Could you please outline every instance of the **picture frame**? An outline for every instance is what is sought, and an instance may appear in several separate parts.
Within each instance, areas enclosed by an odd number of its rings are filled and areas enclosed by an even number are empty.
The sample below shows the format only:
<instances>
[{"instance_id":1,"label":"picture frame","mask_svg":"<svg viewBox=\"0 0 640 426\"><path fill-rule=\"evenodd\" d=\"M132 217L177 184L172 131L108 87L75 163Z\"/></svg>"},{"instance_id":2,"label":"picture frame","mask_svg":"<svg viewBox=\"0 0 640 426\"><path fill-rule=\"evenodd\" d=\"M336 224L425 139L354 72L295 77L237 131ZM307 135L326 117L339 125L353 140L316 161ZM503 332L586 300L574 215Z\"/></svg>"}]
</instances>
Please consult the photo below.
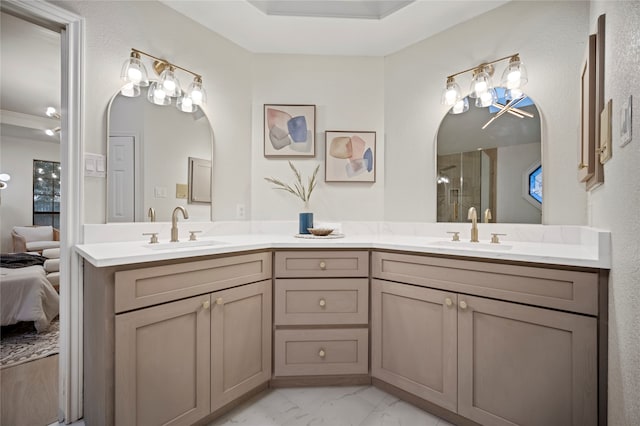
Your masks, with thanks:
<instances>
[{"instance_id":1,"label":"picture frame","mask_svg":"<svg viewBox=\"0 0 640 426\"><path fill-rule=\"evenodd\" d=\"M581 70L581 123L580 128L581 134L578 151L579 155L578 162L578 180L581 182L586 182L594 175L596 162L595 135L595 92L596 88L595 69L596 34L591 34L588 39L585 56Z\"/></svg>"},{"instance_id":2,"label":"picture frame","mask_svg":"<svg viewBox=\"0 0 640 426\"><path fill-rule=\"evenodd\" d=\"M325 132L325 182L357 182L374 183L376 179L376 131L355 131L331 130Z\"/></svg>"},{"instance_id":3,"label":"picture frame","mask_svg":"<svg viewBox=\"0 0 640 426\"><path fill-rule=\"evenodd\" d=\"M275 104L264 104L264 119L263 123L264 143L264 157L315 157L316 148L315 143L316 118L315 120L316 105Z\"/></svg>"},{"instance_id":4,"label":"picture frame","mask_svg":"<svg viewBox=\"0 0 640 426\"><path fill-rule=\"evenodd\" d=\"M601 145L601 123L600 116L604 108L605 102L605 81L604 77L605 67L605 14L598 16L596 27L595 70L595 92L594 96L595 108L595 115L594 119L595 123L594 131L595 137L595 148L594 174L585 182L585 186L588 191L596 188L604 183L604 169L603 164L599 161Z\"/></svg>"}]
</instances>

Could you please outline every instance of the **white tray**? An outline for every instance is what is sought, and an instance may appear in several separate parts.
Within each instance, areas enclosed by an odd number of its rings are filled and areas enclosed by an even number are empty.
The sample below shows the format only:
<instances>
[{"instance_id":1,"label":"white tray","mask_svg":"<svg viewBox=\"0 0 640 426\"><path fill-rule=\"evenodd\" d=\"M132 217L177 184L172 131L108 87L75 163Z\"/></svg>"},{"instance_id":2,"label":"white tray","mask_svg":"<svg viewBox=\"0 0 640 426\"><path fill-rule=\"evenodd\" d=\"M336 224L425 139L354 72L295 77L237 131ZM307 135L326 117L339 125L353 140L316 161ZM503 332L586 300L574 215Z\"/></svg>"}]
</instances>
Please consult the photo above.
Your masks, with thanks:
<instances>
[{"instance_id":1,"label":"white tray","mask_svg":"<svg viewBox=\"0 0 640 426\"><path fill-rule=\"evenodd\" d=\"M293 236L297 238L310 239L331 239L344 238L344 234L331 233L331 234L324 236L318 236L311 234L296 234Z\"/></svg>"}]
</instances>

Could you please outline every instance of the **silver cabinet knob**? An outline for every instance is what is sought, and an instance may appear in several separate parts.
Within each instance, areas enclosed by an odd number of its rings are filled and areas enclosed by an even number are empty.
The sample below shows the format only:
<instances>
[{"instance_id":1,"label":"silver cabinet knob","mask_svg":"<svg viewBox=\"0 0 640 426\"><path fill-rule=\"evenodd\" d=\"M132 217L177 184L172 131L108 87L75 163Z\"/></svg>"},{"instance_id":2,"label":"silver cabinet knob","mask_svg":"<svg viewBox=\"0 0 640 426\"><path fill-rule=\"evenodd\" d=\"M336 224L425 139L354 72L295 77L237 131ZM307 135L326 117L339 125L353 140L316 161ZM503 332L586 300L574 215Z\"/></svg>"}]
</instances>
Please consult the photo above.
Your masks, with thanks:
<instances>
[{"instance_id":1,"label":"silver cabinet knob","mask_svg":"<svg viewBox=\"0 0 640 426\"><path fill-rule=\"evenodd\" d=\"M453 304L453 302L451 298L447 297L445 300L445 305L449 307L451 307Z\"/></svg>"},{"instance_id":2,"label":"silver cabinet knob","mask_svg":"<svg viewBox=\"0 0 640 426\"><path fill-rule=\"evenodd\" d=\"M320 358L324 358L326 357L326 353L324 349L320 349L318 353L318 355Z\"/></svg>"},{"instance_id":3,"label":"silver cabinet knob","mask_svg":"<svg viewBox=\"0 0 640 426\"><path fill-rule=\"evenodd\" d=\"M209 309L210 305L210 301L208 300L207 300L202 303L202 308L205 310Z\"/></svg>"},{"instance_id":4,"label":"silver cabinet knob","mask_svg":"<svg viewBox=\"0 0 640 426\"><path fill-rule=\"evenodd\" d=\"M218 305L222 305L223 303L223 298L219 297L220 298L217 298L215 302L217 306Z\"/></svg>"},{"instance_id":5,"label":"silver cabinet knob","mask_svg":"<svg viewBox=\"0 0 640 426\"><path fill-rule=\"evenodd\" d=\"M319 266L321 270L325 270L326 268L326 262L324 261L320 261Z\"/></svg>"},{"instance_id":6,"label":"silver cabinet knob","mask_svg":"<svg viewBox=\"0 0 640 426\"><path fill-rule=\"evenodd\" d=\"M463 301L461 301L460 300L459 305L462 310L466 310L468 307L468 306L467 302Z\"/></svg>"},{"instance_id":7,"label":"silver cabinet knob","mask_svg":"<svg viewBox=\"0 0 640 426\"><path fill-rule=\"evenodd\" d=\"M320 299L319 302L319 306L321 307L325 307L326 305L326 300L324 299Z\"/></svg>"}]
</instances>

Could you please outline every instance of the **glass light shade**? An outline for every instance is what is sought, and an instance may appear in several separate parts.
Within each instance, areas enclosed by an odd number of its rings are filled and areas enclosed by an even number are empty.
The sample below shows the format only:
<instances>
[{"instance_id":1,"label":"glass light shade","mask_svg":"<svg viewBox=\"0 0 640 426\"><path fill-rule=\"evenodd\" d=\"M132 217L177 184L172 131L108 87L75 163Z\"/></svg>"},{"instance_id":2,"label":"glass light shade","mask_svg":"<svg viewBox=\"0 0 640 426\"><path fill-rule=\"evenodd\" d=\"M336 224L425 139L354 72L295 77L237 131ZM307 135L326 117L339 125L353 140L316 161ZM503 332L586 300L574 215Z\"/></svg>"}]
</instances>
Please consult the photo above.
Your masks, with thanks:
<instances>
[{"instance_id":1,"label":"glass light shade","mask_svg":"<svg viewBox=\"0 0 640 426\"><path fill-rule=\"evenodd\" d=\"M492 105L498 100L497 94L495 89L491 88L478 96L476 99L475 104L476 107L488 107Z\"/></svg>"},{"instance_id":2,"label":"glass light shade","mask_svg":"<svg viewBox=\"0 0 640 426\"><path fill-rule=\"evenodd\" d=\"M138 97L141 93L140 86L136 85L133 83L127 83L121 88L120 92L123 96L128 97Z\"/></svg>"},{"instance_id":3,"label":"glass light shade","mask_svg":"<svg viewBox=\"0 0 640 426\"><path fill-rule=\"evenodd\" d=\"M176 104L177 109L183 112L190 113L196 111L198 107L195 103L192 98L187 95L184 95L177 99Z\"/></svg>"},{"instance_id":4,"label":"glass light shade","mask_svg":"<svg viewBox=\"0 0 640 426\"><path fill-rule=\"evenodd\" d=\"M471 92L469 96L476 99L493 88L493 84L491 78L489 74L483 70L480 70L475 72L472 80L470 90Z\"/></svg>"},{"instance_id":5,"label":"glass light shade","mask_svg":"<svg viewBox=\"0 0 640 426\"><path fill-rule=\"evenodd\" d=\"M503 73L501 80L501 85L507 89L516 89L520 88L526 84L528 80L527 72L518 55L514 55L510 60L509 64Z\"/></svg>"},{"instance_id":6,"label":"glass light shade","mask_svg":"<svg viewBox=\"0 0 640 426\"><path fill-rule=\"evenodd\" d=\"M195 105L201 106L205 104L207 100L207 96L202 84L202 80L197 76L187 89L187 96L192 100Z\"/></svg>"},{"instance_id":7,"label":"glass light shade","mask_svg":"<svg viewBox=\"0 0 640 426\"><path fill-rule=\"evenodd\" d=\"M163 71L160 75L159 85L162 87L166 95L170 97L177 97L181 96L182 92L179 81L175 75L174 70L170 67Z\"/></svg>"},{"instance_id":8,"label":"glass light shade","mask_svg":"<svg viewBox=\"0 0 640 426\"><path fill-rule=\"evenodd\" d=\"M5 173L0 173L0 181L6 182L10 181L11 177L9 174Z\"/></svg>"},{"instance_id":9,"label":"glass light shade","mask_svg":"<svg viewBox=\"0 0 640 426\"><path fill-rule=\"evenodd\" d=\"M441 102L444 105L452 106L456 104L462 98L460 86L455 82L454 78L449 78L447 81L446 86L442 93Z\"/></svg>"},{"instance_id":10,"label":"glass light shade","mask_svg":"<svg viewBox=\"0 0 640 426\"><path fill-rule=\"evenodd\" d=\"M46 111L46 115L49 117L54 118L60 118L60 116L56 109L53 107L47 107Z\"/></svg>"},{"instance_id":11,"label":"glass light shade","mask_svg":"<svg viewBox=\"0 0 640 426\"><path fill-rule=\"evenodd\" d=\"M468 97L464 97L466 98L461 99L457 102L454 105L450 110L449 113L452 114L460 114L465 112L469 110L469 102Z\"/></svg>"},{"instance_id":12,"label":"glass light shade","mask_svg":"<svg viewBox=\"0 0 640 426\"><path fill-rule=\"evenodd\" d=\"M128 83L132 83L138 86L149 86L148 74L144 65L140 59L138 53L132 52L131 57L125 61L122 68L121 75L122 80Z\"/></svg>"},{"instance_id":13,"label":"glass light shade","mask_svg":"<svg viewBox=\"0 0 640 426\"><path fill-rule=\"evenodd\" d=\"M507 89L505 92L505 100L509 101L522 98L524 96L524 92L522 90L518 88L513 88L515 89Z\"/></svg>"},{"instance_id":14,"label":"glass light shade","mask_svg":"<svg viewBox=\"0 0 640 426\"><path fill-rule=\"evenodd\" d=\"M171 104L171 97L169 97L159 82L154 81L150 86L148 90L147 97L148 101L154 104L162 106Z\"/></svg>"}]
</instances>

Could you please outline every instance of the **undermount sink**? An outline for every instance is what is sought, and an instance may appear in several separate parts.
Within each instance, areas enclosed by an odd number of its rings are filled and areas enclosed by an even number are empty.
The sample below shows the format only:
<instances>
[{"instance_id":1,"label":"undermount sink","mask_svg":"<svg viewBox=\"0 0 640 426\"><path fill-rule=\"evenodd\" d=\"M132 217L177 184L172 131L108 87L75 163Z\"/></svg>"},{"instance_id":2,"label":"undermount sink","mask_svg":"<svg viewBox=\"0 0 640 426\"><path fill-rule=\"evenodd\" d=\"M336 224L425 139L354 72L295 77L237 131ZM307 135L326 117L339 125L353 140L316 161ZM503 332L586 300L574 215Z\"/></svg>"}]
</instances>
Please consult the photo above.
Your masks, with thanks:
<instances>
[{"instance_id":1,"label":"undermount sink","mask_svg":"<svg viewBox=\"0 0 640 426\"><path fill-rule=\"evenodd\" d=\"M214 246L226 244L220 241L206 240L198 240L196 241L184 241L163 243L149 244L144 245L144 247L149 249L156 250L163 250L178 249L198 247Z\"/></svg>"},{"instance_id":2,"label":"undermount sink","mask_svg":"<svg viewBox=\"0 0 640 426\"><path fill-rule=\"evenodd\" d=\"M441 246L454 248L467 249L489 250L498 251L503 251L510 250L513 246L508 244L498 243L476 242L475 243L462 241L453 241L450 240L446 241L437 241L430 244L432 245Z\"/></svg>"}]
</instances>

